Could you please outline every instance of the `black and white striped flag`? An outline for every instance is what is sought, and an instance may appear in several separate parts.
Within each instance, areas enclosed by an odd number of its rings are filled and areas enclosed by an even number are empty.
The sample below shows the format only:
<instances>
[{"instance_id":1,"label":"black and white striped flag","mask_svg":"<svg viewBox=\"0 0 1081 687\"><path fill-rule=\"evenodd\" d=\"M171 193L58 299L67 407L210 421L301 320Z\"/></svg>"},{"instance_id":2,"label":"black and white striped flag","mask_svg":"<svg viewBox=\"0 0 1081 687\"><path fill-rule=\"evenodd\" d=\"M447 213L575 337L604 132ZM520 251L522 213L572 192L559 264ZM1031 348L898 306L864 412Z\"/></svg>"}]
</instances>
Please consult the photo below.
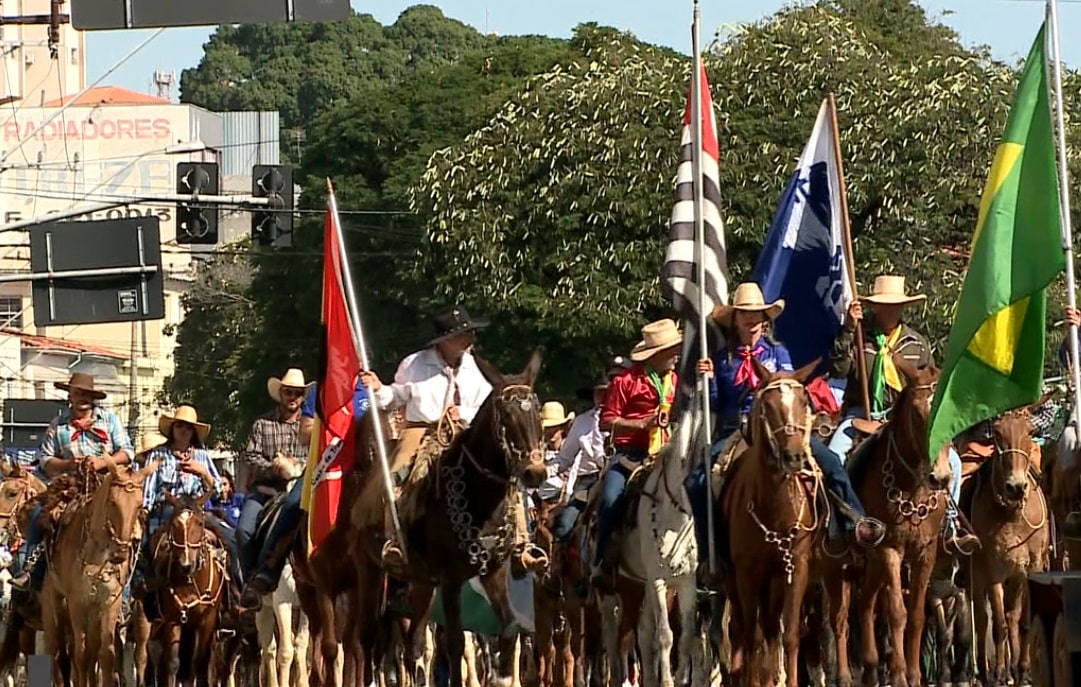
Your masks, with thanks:
<instances>
[{"instance_id":1,"label":"black and white striped flag","mask_svg":"<svg viewBox=\"0 0 1081 687\"><path fill-rule=\"evenodd\" d=\"M679 387L673 409L673 419L678 419L691 401L697 380L695 369L700 353L698 325L700 311L707 314L709 350L714 351L720 342L720 333L709 318L714 306L728 302L728 273L723 221L720 204L719 175L719 148L715 116L704 66L699 63L702 117L700 151L702 206L704 234L705 299L701 302L698 282L697 245L695 232L694 135L692 124L693 83L684 116L680 157L676 185L676 201L672 212L662 284L675 309L684 321L684 342L679 372Z\"/></svg>"}]
</instances>

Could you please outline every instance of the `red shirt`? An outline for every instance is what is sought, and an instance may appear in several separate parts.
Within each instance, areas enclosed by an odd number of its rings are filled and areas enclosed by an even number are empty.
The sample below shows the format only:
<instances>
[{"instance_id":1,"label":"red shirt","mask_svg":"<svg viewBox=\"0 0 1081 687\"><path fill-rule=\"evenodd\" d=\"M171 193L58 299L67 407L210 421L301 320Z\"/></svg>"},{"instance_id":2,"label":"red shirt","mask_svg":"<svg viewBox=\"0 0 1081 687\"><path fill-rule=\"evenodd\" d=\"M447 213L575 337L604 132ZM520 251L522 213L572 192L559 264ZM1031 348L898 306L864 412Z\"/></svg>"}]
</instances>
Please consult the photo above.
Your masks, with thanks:
<instances>
[{"instance_id":1,"label":"red shirt","mask_svg":"<svg viewBox=\"0 0 1081 687\"><path fill-rule=\"evenodd\" d=\"M636 420L651 416L656 412L660 404L660 394L642 364L636 364L632 368L621 373L610 382L605 398L601 406L600 422L603 426L617 419ZM649 449L650 430L646 429L630 433L621 432L613 434L613 444L617 449L626 448L644 451ZM678 377L673 370L670 385L670 402L678 385Z\"/></svg>"}]
</instances>

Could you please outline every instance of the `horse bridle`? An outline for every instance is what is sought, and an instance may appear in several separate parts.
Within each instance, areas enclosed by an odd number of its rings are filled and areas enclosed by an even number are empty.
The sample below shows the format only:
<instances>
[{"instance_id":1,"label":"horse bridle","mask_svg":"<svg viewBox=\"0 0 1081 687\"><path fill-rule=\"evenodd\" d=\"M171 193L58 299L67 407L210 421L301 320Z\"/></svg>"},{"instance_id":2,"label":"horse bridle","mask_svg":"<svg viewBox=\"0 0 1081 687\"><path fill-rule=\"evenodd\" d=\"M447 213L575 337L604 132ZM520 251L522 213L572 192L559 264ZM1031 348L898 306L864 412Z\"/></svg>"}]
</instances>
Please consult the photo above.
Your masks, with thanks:
<instances>
[{"instance_id":1,"label":"horse bridle","mask_svg":"<svg viewBox=\"0 0 1081 687\"><path fill-rule=\"evenodd\" d=\"M515 446L508 440L504 414L511 412L507 406L517 403L518 409L527 414L539 408L539 398L530 385L523 384L514 384L503 387L493 409L495 439L504 457L507 474L506 482L516 484L522 467L529 464L534 458L539 457L541 449L539 445L525 449ZM482 469L490 477L503 482L503 478L493 475L489 471Z\"/></svg>"},{"instance_id":2,"label":"horse bridle","mask_svg":"<svg viewBox=\"0 0 1081 687\"><path fill-rule=\"evenodd\" d=\"M807 418L801 426L788 421L778 426L771 425L765 416L764 407L760 402L756 403L755 413L770 448L775 455L778 451L778 442L777 437L781 434L788 436L802 435L803 444L809 455L810 451L811 429L813 425L814 417L811 407L810 397L804 385L798 380L786 377L772 380L760 388L756 392L760 399L767 392L789 390L794 392L806 402Z\"/></svg>"}]
</instances>

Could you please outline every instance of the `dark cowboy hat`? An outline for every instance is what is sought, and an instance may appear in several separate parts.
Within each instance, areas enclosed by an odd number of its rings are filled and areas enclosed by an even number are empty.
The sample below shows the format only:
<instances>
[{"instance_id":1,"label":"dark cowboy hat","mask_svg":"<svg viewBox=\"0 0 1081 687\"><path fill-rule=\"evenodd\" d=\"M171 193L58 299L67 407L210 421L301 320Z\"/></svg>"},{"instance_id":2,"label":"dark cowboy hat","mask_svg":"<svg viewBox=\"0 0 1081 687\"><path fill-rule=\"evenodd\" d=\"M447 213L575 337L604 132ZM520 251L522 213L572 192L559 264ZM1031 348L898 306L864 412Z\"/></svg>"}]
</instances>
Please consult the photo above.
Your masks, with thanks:
<instances>
[{"instance_id":1,"label":"dark cowboy hat","mask_svg":"<svg viewBox=\"0 0 1081 687\"><path fill-rule=\"evenodd\" d=\"M425 345L430 347L460 334L484 328L489 325L488 319L480 318L473 319L465 308L459 305L453 305L445 308L433 315L431 319L435 332L435 337Z\"/></svg>"},{"instance_id":2,"label":"dark cowboy hat","mask_svg":"<svg viewBox=\"0 0 1081 687\"><path fill-rule=\"evenodd\" d=\"M607 389L609 385L610 378L606 376L599 379L596 382L591 388L579 388L576 392L576 396L578 399L592 404L593 402L595 391Z\"/></svg>"},{"instance_id":3,"label":"dark cowboy hat","mask_svg":"<svg viewBox=\"0 0 1081 687\"><path fill-rule=\"evenodd\" d=\"M72 389L78 389L87 393L96 400L100 400L106 398L106 393L95 389L95 381L93 376L85 373L73 373L68 382L55 382L54 387L60 390L69 391Z\"/></svg>"}]
</instances>

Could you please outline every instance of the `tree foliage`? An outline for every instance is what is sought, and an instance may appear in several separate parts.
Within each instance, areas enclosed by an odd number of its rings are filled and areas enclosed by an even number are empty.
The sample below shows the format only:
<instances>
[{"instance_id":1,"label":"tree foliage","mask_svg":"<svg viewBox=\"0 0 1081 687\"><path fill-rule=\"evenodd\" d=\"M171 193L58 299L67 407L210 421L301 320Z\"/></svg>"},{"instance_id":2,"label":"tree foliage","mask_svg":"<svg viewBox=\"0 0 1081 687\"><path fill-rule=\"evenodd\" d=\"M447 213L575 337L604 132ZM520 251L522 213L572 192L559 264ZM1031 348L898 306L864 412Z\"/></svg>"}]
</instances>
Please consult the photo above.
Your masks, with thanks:
<instances>
[{"instance_id":1,"label":"tree foliage","mask_svg":"<svg viewBox=\"0 0 1081 687\"><path fill-rule=\"evenodd\" d=\"M838 102L859 279L865 285L884 270L906 274L912 287L930 294L925 312L914 314L934 340L944 344L983 187L1013 94L1015 71L990 59L984 50L965 50L950 30L929 23L922 10L906 0L875 3L835 0L788 8L713 46L707 60L722 150L721 179L732 279L748 278L784 185L808 136L822 99L832 90ZM540 330L562 335L566 352L634 339L636 328L665 305L659 285L678 153L678 132L690 77L689 59L639 42L629 35L583 26L574 39L584 58L534 79L489 122L459 144L438 152L414 188L414 208L428 219L429 235L414 273L445 294L480 298L498 317L506 313L535 322Z\"/></svg>"}]
</instances>

